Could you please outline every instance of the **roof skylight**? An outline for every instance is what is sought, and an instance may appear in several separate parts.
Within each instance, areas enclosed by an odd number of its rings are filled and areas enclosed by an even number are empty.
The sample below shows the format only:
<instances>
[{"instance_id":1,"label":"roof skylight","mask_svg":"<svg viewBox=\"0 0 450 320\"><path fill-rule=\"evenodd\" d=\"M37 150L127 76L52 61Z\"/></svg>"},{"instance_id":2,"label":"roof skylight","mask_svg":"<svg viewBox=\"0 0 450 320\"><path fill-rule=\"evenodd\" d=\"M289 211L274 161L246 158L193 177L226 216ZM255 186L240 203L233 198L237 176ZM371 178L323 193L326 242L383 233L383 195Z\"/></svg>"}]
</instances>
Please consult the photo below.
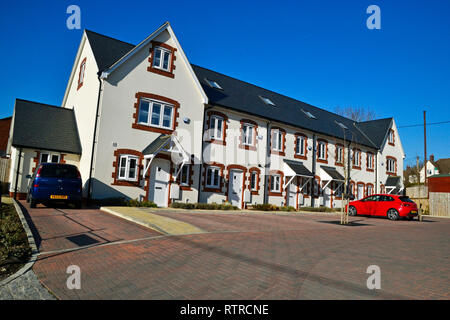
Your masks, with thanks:
<instances>
[{"instance_id":1,"label":"roof skylight","mask_svg":"<svg viewBox=\"0 0 450 320\"><path fill-rule=\"evenodd\" d=\"M342 129L347 129L349 128L342 123L337 121L335 121L337 125L338 124Z\"/></svg>"},{"instance_id":2,"label":"roof skylight","mask_svg":"<svg viewBox=\"0 0 450 320\"><path fill-rule=\"evenodd\" d=\"M267 104L267 105L276 106L275 103L268 98L260 96L259 96L263 102Z\"/></svg>"},{"instance_id":3,"label":"roof skylight","mask_svg":"<svg viewBox=\"0 0 450 320\"><path fill-rule=\"evenodd\" d=\"M223 89L216 81L205 78L205 80L209 85L210 87L218 89L223 90Z\"/></svg>"},{"instance_id":4,"label":"roof skylight","mask_svg":"<svg viewBox=\"0 0 450 320\"><path fill-rule=\"evenodd\" d=\"M311 119L317 119L311 112L303 110L303 109L300 110L303 112L304 112L306 116L307 116Z\"/></svg>"}]
</instances>

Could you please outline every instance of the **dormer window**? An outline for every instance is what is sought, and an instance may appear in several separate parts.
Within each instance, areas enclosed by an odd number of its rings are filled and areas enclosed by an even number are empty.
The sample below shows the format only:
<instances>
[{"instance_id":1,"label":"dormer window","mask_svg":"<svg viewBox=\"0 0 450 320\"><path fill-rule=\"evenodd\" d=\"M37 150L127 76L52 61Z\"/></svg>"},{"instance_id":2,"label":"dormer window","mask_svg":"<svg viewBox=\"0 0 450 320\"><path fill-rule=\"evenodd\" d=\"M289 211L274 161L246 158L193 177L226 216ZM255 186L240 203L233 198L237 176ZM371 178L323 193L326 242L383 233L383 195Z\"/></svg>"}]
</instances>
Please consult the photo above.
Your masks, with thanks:
<instances>
[{"instance_id":1,"label":"dormer window","mask_svg":"<svg viewBox=\"0 0 450 320\"><path fill-rule=\"evenodd\" d=\"M223 90L223 89L217 82L206 78L205 80L211 88L213 88Z\"/></svg>"},{"instance_id":2,"label":"dormer window","mask_svg":"<svg viewBox=\"0 0 450 320\"><path fill-rule=\"evenodd\" d=\"M272 106L276 106L274 102L268 98L261 96L259 96L262 101L266 104Z\"/></svg>"},{"instance_id":3,"label":"dormer window","mask_svg":"<svg viewBox=\"0 0 450 320\"><path fill-rule=\"evenodd\" d=\"M161 47L156 47L154 50L153 67L169 72L170 70L171 55L171 51Z\"/></svg>"},{"instance_id":4,"label":"dormer window","mask_svg":"<svg viewBox=\"0 0 450 320\"><path fill-rule=\"evenodd\" d=\"M305 113L306 116L311 119L318 119L311 113L312 112L306 111L303 109L300 110L304 113Z\"/></svg>"}]
</instances>

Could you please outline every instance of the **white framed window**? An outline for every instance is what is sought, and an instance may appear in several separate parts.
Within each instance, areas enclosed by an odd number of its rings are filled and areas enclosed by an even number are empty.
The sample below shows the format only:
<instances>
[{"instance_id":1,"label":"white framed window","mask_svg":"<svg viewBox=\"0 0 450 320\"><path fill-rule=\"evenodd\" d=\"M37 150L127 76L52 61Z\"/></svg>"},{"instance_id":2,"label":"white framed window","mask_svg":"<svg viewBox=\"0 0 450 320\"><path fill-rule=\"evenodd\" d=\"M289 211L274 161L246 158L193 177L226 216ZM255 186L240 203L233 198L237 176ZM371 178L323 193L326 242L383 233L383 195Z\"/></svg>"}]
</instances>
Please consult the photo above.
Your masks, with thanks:
<instances>
[{"instance_id":1,"label":"white framed window","mask_svg":"<svg viewBox=\"0 0 450 320\"><path fill-rule=\"evenodd\" d=\"M305 155L306 143L306 138L303 136L298 136L296 139L296 154L299 155L303 156Z\"/></svg>"},{"instance_id":2,"label":"white framed window","mask_svg":"<svg viewBox=\"0 0 450 320\"><path fill-rule=\"evenodd\" d=\"M219 188L220 186L220 170L222 170L218 167L215 167L211 166L207 168L206 183L206 187L213 188Z\"/></svg>"},{"instance_id":3,"label":"white framed window","mask_svg":"<svg viewBox=\"0 0 450 320\"><path fill-rule=\"evenodd\" d=\"M182 170L178 173L179 181L180 185L184 186L188 186L189 184L190 166L189 164L185 164L181 169ZM177 165L176 170L177 173L179 169L179 168Z\"/></svg>"},{"instance_id":4,"label":"white framed window","mask_svg":"<svg viewBox=\"0 0 450 320\"><path fill-rule=\"evenodd\" d=\"M368 186L367 184L367 196L371 196L373 193L373 186L369 184Z\"/></svg>"},{"instance_id":5,"label":"white framed window","mask_svg":"<svg viewBox=\"0 0 450 320\"><path fill-rule=\"evenodd\" d=\"M388 140L388 141L390 144L394 144L394 130L391 129L389 133Z\"/></svg>"},{"instance_id":6,"label":"white framed window","mask_svg":"<svg viewBox=\"0 0 450 320\"><path fill-rule=\"evenodd\" d=\"M361 152L358 150L354 150L353 153L353 163L355 167L360 167L360 158Z\"/></svg>"},{"instance_id":7,"label":"white framed window","mask_svg":"<svg viewBox=\"0 0 450 320\"><path fill-rule=\"evenodd\" d=\"M59 154L51 153L41 153L40 158L40 163L59 163L60 161L60 156Z\"/></svg>"},{"instance_id":8,"label":"white framed window","mask_svg":"<svg viewBox=\"0 0 450 320\"><path fill-rule=\"evenodd\" d=\"M241 131L242 137L242 143L245 145L254 145L253 136L255 128L254 125L246 123L244 123L242 127L242 133Z\"/></svg>"},{"instance_id":9,"label":"white framed window","mask_svg":"<svg viewBox=\"0 0 450 320\"><path fill-rule=\"evenodd\" d=\"M129 155L120 155L119 159L118 178L120 180L137 181L138 175L138 162L139 158L137 156Z\"/></svg>"},{"instance_id":10,"label":"white framed window","mask_svg":"<svg viewBox=\"0 0 450 320\"><path fill-rule=\"evenodd\" d=\"M254 172L251 172L250 181L250 188L252 191L256 191L257 189L258 173L256 171L252 171Z\"/></svg>"},{"instance_id":11,"label":"white framed window","mask_svg":"<svg viewBox=\"0 0 450 320\"><path fill-rule=\"evenodd\" d=\"M391 173L395 173L396 171L396 160L391 158L387 158L386 164L386 168L387 172Z\"/></svg>"},{"instance_id":12,"label":"white framed window","mask_svg":"<svg viewBox=\"0 0 450 320\"><path fill-rule=\"evenodd\" d=\"M367 168L369 169L373 169L374 165L373 166L374 155L371 153L367 153Z\"/></svg>"},{"instance_id":13,"label":"white framed window","mask_svg":"<svg viewBox=\"0 0 450 320\"><path fill-rule=\"evenodd\" d=\"M272 174L270 181L270 190L273 192L281 192L281 175L277 174L273 175Z\"/></svg>"},{"instance_id":14,"label":"white framed window","mask_svg":"<svg viewBox=\"0 0 450 320\"><path fill-rule=\"evenodd\" d=\"M319 141L318 144L318 159L322 160L326 160L327 158L327 143L324 141Z\"/></svg>"},{"instance_id":15,"label":"white framed window","mask_svg":"<svg viewBox=\"0 0 450 320\"><path fill-rule=\"evenodd\" d=\"M223 124L224 120L223 118L219 116L214 115L210 117L210 139L221 140L223 140Z\"/></svg>"},{"instance_id":16,"label":"white framed window","mask_svg":"<svg viewBox=\"0 0 450 320\"><path fill-rule=\"evenodd\" d=\"M283 137L282 136L282 132L278 129L272 129L272 142L271 144L272 150L277 151L282 151L283 146L282 145L282 141Z\"/></svg>"},{"instance_id":17,"label":"white framed window","mask_svg":"<svg viewBox=\"0 0 450 320\"><path fill-rule=\"evenodd\" d=\"M81 65L80 67L79 82L78 81L79 86L83 84L84 80L84 76L86 64L86 60L83 60Z\"/></svg>"},{"instance_id":18,"label":"white framed window","mask_svg":"<svg viewBox=\"0 0 450 320\"><path fill-rule=\"evenodd\" d=\"M343 163L343 147L339 145L336 145L336 163Z\"/></svg>"},{"instance_id":19,"label":"white framed window","mask_svg":"<svg viewBox=\"0 0 450 320\"><path fill-rule=\"evenodd\" d=\"M163 128L168 129L172 129L173 116L174 110L173 112L174 106L162 102L151 100L145 99L141 99L140 102L138 121L138 123L155 127Z\"/></svg>"},{"instance_id":20,"label":"white framed window","mask_svg":"<svg viewBox=\"0 0 450 320\"><path fill-rule=\"evenodd\" d=\"M172 54L170 50L160 47L155 47L154 52L153 60L153 64L152 66L159 69L170 72L171 58Z\"/></svg>"}]
</instances>

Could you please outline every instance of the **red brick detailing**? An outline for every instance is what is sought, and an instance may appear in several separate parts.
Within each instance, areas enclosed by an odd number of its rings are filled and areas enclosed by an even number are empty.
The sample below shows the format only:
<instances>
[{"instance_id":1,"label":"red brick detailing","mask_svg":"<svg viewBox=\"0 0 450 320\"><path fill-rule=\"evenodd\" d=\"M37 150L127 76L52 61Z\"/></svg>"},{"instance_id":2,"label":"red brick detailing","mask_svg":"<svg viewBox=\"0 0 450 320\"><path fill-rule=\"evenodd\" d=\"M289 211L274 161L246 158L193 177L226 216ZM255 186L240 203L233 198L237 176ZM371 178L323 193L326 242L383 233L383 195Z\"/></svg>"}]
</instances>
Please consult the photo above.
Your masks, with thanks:
<instances>
[{"instance_id":1,"label":"red brick detailing","mask_svg":"<svg viewBox=\"0 0 450 320\"><path fill-rule=\"evenodd\" d=\"M256 167L253 167L249 169L248 183L248 187L250 190L252 195L258 195L261 186L260 185L260 173L261 173L260 169ZM254 171L255 172L257 173L256 180L256 190L251 190L251 175Z\"/></svg>"},{"instance_id":2,"label":"red brick detailing","mask_svg":"<svg viewBox=\"0 0 450 320\"><path fill-rule=\"evenodd\" d=\"M371 152L367 152L366 155L366 171L369 172L374 172L374 163L375 155ZM372 162L371 160L372 169L369 168L369 155L372 155Z\"/></svg>"},{"instance_id":3,"label":"red brick detailing","mask_svg":"<svg viewBox=\"0 0 450 320\"><path fill-rule=\"evenodd\" d=\"M154 94L142 92L137 92L135 95L136 101L134 105L135 112L133 113L133 117L134 121L132 124L132 128L137 129L165 134L171 134L177 128L178 124L179 110L180 104L178 101L162 96ZM173 106L174 108L172 116L172 129L167 129L155 127L149 125L139 124L138 122L139 112L140 98L146 98L161 101L169 104ZM151 117L150 113L148 117Z\"/></svg>"},{"instance_id":4,"label":"red brick detailing","mask_svg":"<svg viewBox=\"0 0 450 320\"><path fill-rule=\"evenodd\" d=\"M307 160L307 137L305 134L301 133L295 133L294 148L294 158L303 160ZM301 155L297 154L297 140L301 138L304 138L304 151L303 149L304 155Z\"/></svg>"},{"instance_id":5,"label":"red brick detailing","mask_svg":"<svg viewBox=\"0 0 450 320\"><path fill-rule=\"evenodd\" d=\"M67 161L63 158L67 155L65 154L60 154L60 162L58 163L65 164L66 162Z\"/></svg>"},{"instance_id":6,"label":"red brick detailing","mask_svg":"<svg viewBox=\"0 0 450 320\"><path fill-rule=\"evenodd\" d=\"M112 184L110 185L126 186L130 186L139 187L140 185L140 179L141 171L143 168L142 164L143 156L141 152L135 150L129 149L116 149L114 152L115 160L113 163L113 169L112 178L114 179ZM132 155L137 156L139 160L138 159L137 181L133 181L119 180L118 178L118 174L120 155Z\"/></svg>"},{"instance_id":7,"label":"red brick detailing","mask_svg":"<svg viewBox=\"0 0 450 320\"><path fill-rule=\"evenodd\" d=\"M392 129L390 129L389 134L390 135L392 132L392 141L393 139L392 143L390 142L389 141L389 136L388 137L388 144L392 146L395 146L395 131Z\"/></svg>"},{"instance_id":8,"label":"red brick detailing","mask_svg":"<svg viewBox=\"0 0 450 320\"><path fill-rule=\"evenodd\" d=\"M361 163L362 153L360 149L356 148L354 148L353 151L352 168L353 169L357 170L361 170ZM356 151L360 152L359 153L359 166L356 166L355 163L355 158L356 160L355 155Z\"/></svg>"},{"instance_id":9,"label":"red brick detailing","mask_svg":"<svg viewBox=\"0 0 450 320\"><path fill-rule=\"evenodd\" d=\"M270 142L271 144L270 153L276 155L285 156L286 144L286 131L283 129L279 127L272 127L271 130L271 138ZM281 151L273 150L272 146L273 136L273 130L279 130L282 134L282 149Z\"/></svg>"},{"instance_id":10,"label":"red brick detailing","mask_svg":"<svg viewBox=\"0 0 450 320\"><path fill-rule=\"evenodd\" d=\"M168 45L164 43L153 41L152 42L152 46L149 50L150 54L148 61L150 62L150 66L147 69L147 71L172 78L175 76L173 71L176 69L175 63L176 57L175 53L177 49ZM153 62L154 48L156 48L157 47L161 47L171 51L170 72L157 68L153 66Z\"/></svg>"},{"instance_id":11,"label":"red brick detailing","mask_svg":"<svg viewBox=\"0 0 450 320\"><path fill-rule=\"evenodd\" d=\"M319 163L329 164L328 163L328 141L324 139L317 139L317 160L315 160ZM326 144L325 149L325 151L326 159L319 159L319 144L320 142L324 142Z\"/></svg>"},{"instance_id":12,"label":"red brick detailing","mask_svg":"<svg viewBox=\"0 0 450 320\"><path fill-rule=\"evenodd\" d=\"M278 170L270 170L269 175L268 187L269 191L269 196L277 196L281 197L283 192L284 178L284 174L282 171ZM271 184L272 176L276 174L279 175L280 175L280 192L275 192L271 191Z\"/></svg>"},{"instance_id":13,"label":"red brick detailing","mask_svg":"<svg viewBox=\"0 0 450 320\"><path fill-rule=\"evenodd\" d=\"M17 192L17 200L25 200L27 196L27 193ZM14 192L9 192L9 197L14 198Z\"/></svg>"},{"instance_id":14,"label":"red brick detailing","mask_svg":"<svg viewBox=\"0 0 450 320\"><path fill-rule=\"evenodd\" d=\"M223 122L222 131L223 129L222 136L222 140L212 139L208 136L208 138L207 138L209 142L226 146L226 137L228 125L228 118L225 114L215 111L210 111L209 110L208 115L206 122L206 129L208 133L210 129L210 123L211 117L215 115L220 117L223 118Z\"/></svg>"},{"instance_id":15,"label":"red brick detailing","mask_svg":"<svg viewBox=\"0 0 450 320\"><path fill-rule=\"evenodd\" d=\"M343 167L344 165L344 159L345 149L344 145L340 143L336 143L335 146L335 166L339 166ZM342 148L342 162L337 162L338 156L338 147Z\"/></svg>"},{"instance_id":16,"label":"red brick detailing","mask_svg":"<svg viewBox=\"0 0 450 320\"><path fill-rule=\"evenodd\" d=\"M397 174L397 159L394 157L390 156L386 156L385 166L386 168L386 174L392 176L396 176ZM396 160L395 161L395 172L389 172L388 169L388 159Z\"/></svg>"},{"instance_id":17,"label":"red brick detailing","mask_svg":"<svg viewBox=\"0 0 450 320\"><path fill-rule=\"evenodd\" d=\"M247 150L251 150L256 151L257 145L257 132L258 126L256 122L248 119L243 119L240 121L241 125L239 140L240 141L239 145L239 148ZM253 140L253 144L251 145L244 145L243 142L243 127L245 123L253 125L253 135L252 133Z\"/></svg>"},{"instance_id":18,"label":"red brick detailing","mask_svg":"<svg viewBox=\"0 0 450 320\"><path fill-rule=\"evenodd\" d=\"M80 65L79 74L77 89L78 90L83 86L85 73L86 67L86 58L87 60L86 56L82 61ZM82 73L83 70L83 82L80 82ZM83 68L83 64L84 66L84 71Z\"/></svg>"},{"instance_id":19,"label":"red brick detailing","mask_svg":"<svg viewBox=\"0 0 450 320\"><path fill-rule=\"evenodd\" d=\"M214 162L210 162L212 163L204 163L203 166L203 175L202 173L203 181L203 191L206 192L213 192L223 194L224 176L223 171L225 167L223 164ZM210 166L218 167L220 168L220 172L219 177L220 175L220 181L219 188L211 188L206 186L206 182L207 168Z\"/></svg>"},{"instance_id":20,"label":"red brick detailing","mask_svg":"<svg viewBox=\"0 0 450 320\"><path fill-rule=\"evenodd\" d=\"M244 208L244 191L246 188L246 182L245 184L246 178L247 168L243 166L235 164L233 164L227 166L227 172L226 179L228 183L227 182L226 191L226 200L228 203L229 199L229 195L230 181L229 176L230 178L230 171L234 169L242 170L243 172L242 188L241 201L241 207Z\"/></svg>"}]
</instances>

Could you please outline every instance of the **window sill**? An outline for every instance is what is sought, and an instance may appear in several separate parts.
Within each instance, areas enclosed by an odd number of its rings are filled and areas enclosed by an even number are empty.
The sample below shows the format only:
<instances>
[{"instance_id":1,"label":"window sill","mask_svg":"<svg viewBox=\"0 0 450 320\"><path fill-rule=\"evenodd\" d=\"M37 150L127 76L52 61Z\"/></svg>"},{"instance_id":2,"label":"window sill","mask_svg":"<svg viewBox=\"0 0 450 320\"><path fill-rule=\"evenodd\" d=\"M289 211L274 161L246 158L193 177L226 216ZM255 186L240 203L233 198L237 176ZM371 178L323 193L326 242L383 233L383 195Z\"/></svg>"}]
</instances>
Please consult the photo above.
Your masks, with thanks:
<instances>
[{"instance_id":1,"label":"window sill","mask_svg":"<svg viewBox=\"0 0 450 320\"><path fill-rule=\"evenodd\" d=\"M116 181L111 184L113 185L122 186L126 186L139 187L140 185L139 181L120 180L116 180Z\"/></svg>"},{"instance_id":2,"label":"window sill","mask_svg":"<svg viewBox=\"0 0 450 320\"><path fill-rule=\"evenodd\" d=\"M396 176L397 174L393 172L386 172L386 174L392 176Z\"/></svg>"},{"instance_id":3,"label":"window sill","mask_svg":"<svg viewBox=\"0 0 450 320\"><path fill-rule=\"evenodd\" d=\"M206 192L211 192L220 193L222 192L221 188L208 187L204 187L203 191Z\"/></svg>"},{"instance_id":4,"label":"window sill","mask_svg":"<svg viewBox=\"0 0 450 320\"><path fill-rule=\"evenodd\" d=\"M369 172L374 172L374 169L368 169L367 167L366 171Z\"/></svg>"},{"instance_id":5,"label":"window sill","mask_svg":"<svg viewBox=\"0 0 450 320\"><path fill-rule=\"evenodd\" d=\"M132 128L146 131L155 132L165 134L172 134L174 130L172 129L164 129L159 127L155 127L147 125L133 123L132 126Z\"/></svg>"},{"instance_id":6,"label":"window sill","mask_svg":"<svg viewBox=\"0 0 450 320\"><path fill-rule=\"evenodd\" d=\"M273 191L269 191L269 196L275 196L280 197L282 196L282 192Z\"/></svg>"},{"instance_id":7,"label":"window sill","mask_svg":"<svg viewBox=\"0 0 450 320\"><path fill-rule=\"evenodd\" d=\"M242 149L247 150L256 151L256 146L250 145L239 144L239 148Z\"/></svg>"},{"instance_id":8,"label":"window sill","mask_svg":"<svg viewBox=\"0 0 450 320\"><path fill-rule=\"evenodd\" d=\"M207 142L215 144L222 145L226 146L226 141L223 140L211 139Z\"/></svg>"},{"instance_id":9,"label":"window sill","mask_svg":"<svg viewBox=\"0 0 450 320\"><path fill-rule=\"evenodd\" d=\"M147 71L155 73L161 75L171 78L174 78L174 73L161 69L154 67L149 67L148 66Z\"/></svg>"},{"instance_id":10,"label":"window sill","mask_svg":"<svg viewBox=\"0 0 450 320\"><path fill-rule=\"evenodd\" d=\"M285 156L285 152L283 151L281 151L271 150L271 155L274 155Z\"/></svg>"},{"instance_id":11,"label":"window sill","mask_svg":"<svg viewBox=\"0 0 450 320\"><path fill-rule=\"evenodd\" d=\"M192 191L192 187L188 185L181 185L180 188L181 190L188 191Z\"/></svg>"},{"instance_id":12,"label":"window sill","mask_svg":"<svg viewBox=\"0 0 450 320\"><path fill-rule=\"evenodd\" d=\"M322 159L317 159L317 162L320 163L328 164L328 160Z\"/></svg>"},{"instance_id":13,"label":"window sill","mask_svg":"<svg viewBox=\"0 0 450 320\"><path fill-rule=\"evenodd\" d=\"M345 167L344 166L344 164L339 162L335 162L335 166Z\"/></svg>"},{"instance_id":14,"label":"window sill","mask_svg":"<svg viewBox=\"0 0 450 320\"><path fill-rule=\"evenodd\" d=\"M252 190L251 193L251 195L259 195L259 191L255 190Z\"/></svg>"},{"instance_id":15,"label":"window sill","mask_svg":"<svg viewBox=\"0 0 450 320\"><path fill-rule=\"evenodd\" d=\"M294 158L303 160L307 160L307 156L305 155L294 154Z\"/></svg>"},{"instance_id":16,"label":"window sill","mask_svg":"<svg viewBox=\"0 0 450 320\"><path fill-rule=\"evenodd\" d=\"M352 166L352 169L359 170L361 170L361 167L359 166Z\"/></svg>"}]
</instances>

